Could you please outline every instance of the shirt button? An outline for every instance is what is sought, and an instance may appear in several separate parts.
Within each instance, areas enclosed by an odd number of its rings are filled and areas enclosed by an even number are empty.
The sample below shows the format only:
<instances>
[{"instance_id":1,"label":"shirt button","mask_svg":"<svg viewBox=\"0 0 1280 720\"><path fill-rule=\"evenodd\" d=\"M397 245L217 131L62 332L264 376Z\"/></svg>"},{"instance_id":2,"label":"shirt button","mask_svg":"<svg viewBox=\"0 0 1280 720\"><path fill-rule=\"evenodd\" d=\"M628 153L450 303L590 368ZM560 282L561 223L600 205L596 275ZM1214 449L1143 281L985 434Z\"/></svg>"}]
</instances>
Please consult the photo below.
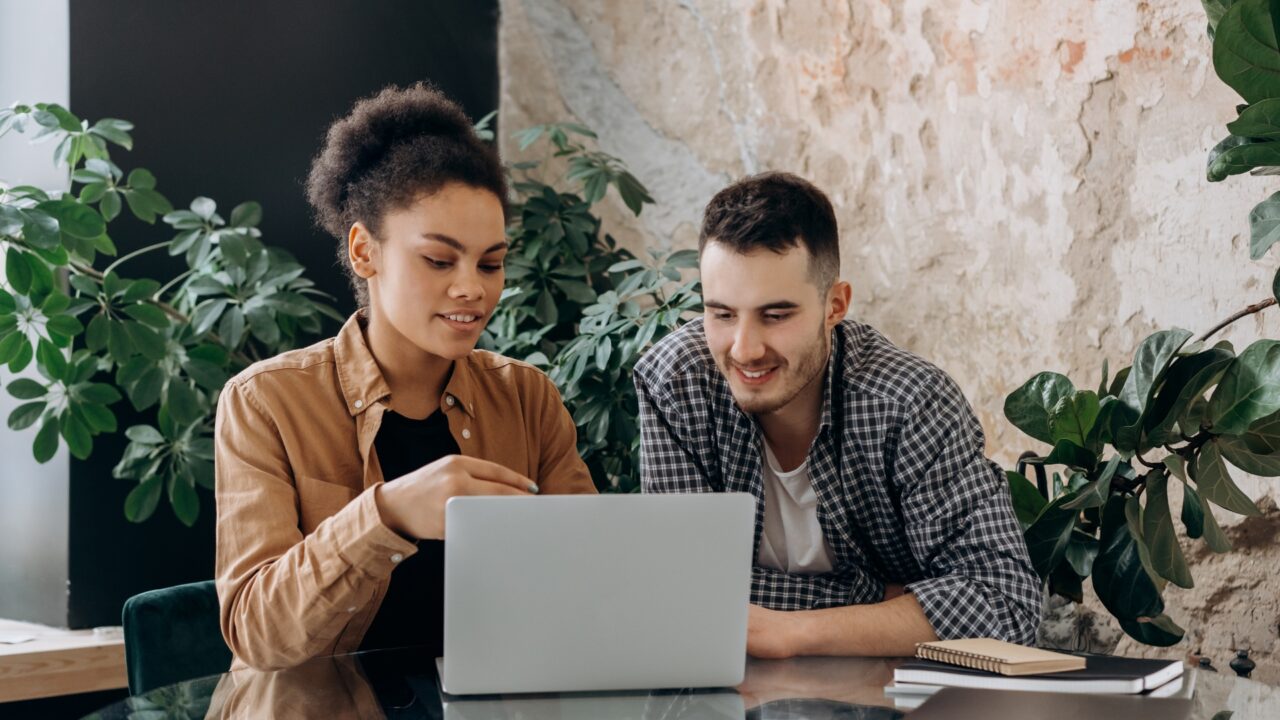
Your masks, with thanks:
<instances>
[{"instance_id":1,"label":"shirt button","mask_svg":"<svg viewBox=\"0 0 1280 720\"><path fill-rule=\"evenodd\" d=\"M462 433L462 437L465 439L470 439L471 435L471 433L469 429L463 429Z\"/></svg>"},{"instance_id":2,"label":"shirt button","mask_svg":"<svg viewBox=\"0 0 1280 720\"><path fill-rule=\"evenodd\" d=\"M403 554L397 553L393 553L390 557L391 562L399 564L404 558Z\"/></svg>"},{"instance_id":3,"label":"shirt button","mask_svg":"<svg viewBox=\"0 0 1280 720\"><path fill-rule=\"evenodd\" d=\"M452 396L446 396L446 404L451 407L455 405L455 398Z\"/></svg>"},{"instance_id":4,"label":"shirt button","mask_svg":"<svg viewBox=\"0 0 1280 720\"><path fill-rule=\"evenodd\" d=\"M352 606L347 608L347 612L349 613L353 613L357 610L357 606Z\"/></svg>"},{"instance_id":5,"label":"shirt button","mask_svg":"<svg viewBox=\"0 0 1280 720\"><path fill-rule=\"evenodd\" d=\"M362 408L364 404L362 400L356 400L354 403L354 407L358 409Z\"/></svg>"}]
</instances>

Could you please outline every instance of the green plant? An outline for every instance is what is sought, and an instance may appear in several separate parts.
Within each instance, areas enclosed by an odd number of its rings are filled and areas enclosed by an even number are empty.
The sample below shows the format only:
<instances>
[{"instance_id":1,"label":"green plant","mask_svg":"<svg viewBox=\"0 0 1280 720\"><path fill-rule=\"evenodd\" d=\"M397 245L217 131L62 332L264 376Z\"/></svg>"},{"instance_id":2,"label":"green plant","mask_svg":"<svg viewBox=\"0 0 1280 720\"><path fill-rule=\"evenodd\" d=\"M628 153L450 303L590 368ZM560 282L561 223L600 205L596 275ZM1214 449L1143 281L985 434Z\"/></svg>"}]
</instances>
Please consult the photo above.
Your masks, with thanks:
<instances>
[{"instance_id":1,"label":"green plant","mask_svg":"<svg viewBox=\"0 0 1280 720\"><path fill-rule=\"evenodd\" d=\"M1211 337L1232 322L1275 304L1280 296L1280 272L1271 296L1236 313L1189 343L1193 333L1178 328L1156 332L1141 342L1130 365L1109 381L1106 360L1097 390L1075 388L1069 378L1053 372L1040 372L1007 397L1004 409L1007 419L1026 434L1053 447L1049 455L1033 459L1043 491L1018 472L1008 472L1015 510L1023 526L1033 564L1050 591L1080 601L1085 577L1128 635L1147 644L1167 646L1179 641L1185 633L1164 611L1163 592L1169 582L1186 589L1194 585L1169 506L1170 493L1182 492L1181 525L1189 539L1202 539L1214 553L1232 549L1212 512L1211 504L1245 516L1261 512L1233 481L1229 466L1263 477L1280 476L1280 340L1260 339L1238 354L1229 342L1206 345ZM1277 47L1280 0L1204 0L1217 75L1247 101L1227 128L1231 134L1209 153L1207 173L1210 182L1248 171L1265 175L1280 173L1280 53ZM1250 215L1252 259L1259 260L1280 237L1280 196L1279 192L1256 206ZM1044 467L1060 466L1049 487Z\"/></svg>"},{"instance_id":2,"label":"green plant","mask_svg":"<svg viewBox=\"0 0 1280 720\"><path fill-rule=\"evenodd\" d=\"M324 297L287 252L262 244L258 227L262 208L251 202L237 206L225 220L212 199L198 196L186 210L176 210L156 188L154 175L141 167L126 173L111 160L109 145L132 149L131 123L111 118L90 124L56 104L15 105L0 111L0 133L29 133L33 142L54 141L54 161L67 170L67 188L51 192L31 186L0 187L0 245L4 248L5 283L0 292L0 363L16 374L33 362L41 379L21 377L7 384L9 394L24 401L7 420L14 431L38 425L32 452L39 462L48 462L63 441L76 459L90 456L95 435L118 431L113 405L126 396L136 412L147 411L154 421L127 428L128 445L114 471L115 477L138 481L124 503L127 518L138 522L152 515L164 493L180 521L191 526L200 512L196 486L213 488L213 402L226 379L255 360L297 346L300 337L320 333L322 314L341 322L343 317L316 297ZM142 222L154 223L159 217L177 233L171 239L130 252L99 267L100 256L115 257L117 249L107 229L125 207ZM184 259L187 270L163 281L125 276L127 261L158 250Z\"/></svg>"},{"instance_id":3,"label":"green plant","mask_svg":"<svg viewBox=\"0 0 1280 720\"><path fill-rule=\"evenodd\" d=\"M591 130L571 123L533 127L516 134L522 151L545 137L555 158L567 168L562 182L577 186L577 193L558 189L534 176L533 169L549 170L545 163L516 163L511 168L521 176L513 184L518 196L508 234L511 248L506 265L508 285L481 345L545 368L559 388L579 430L579 449L601 491L637 491L639 484L639 435L636 423L638 408L630 373L642 350L676 328L686 314L702 310L697 280L685 281L680 270L697 266L697 252L687 250L668 253L651 252L648 260L638 259L603 231L600 218L590 211L612 184L628 208L637 215L653 199L617 158L588 148L576 138L595 138Z\"/></svg>"}]
</instances>

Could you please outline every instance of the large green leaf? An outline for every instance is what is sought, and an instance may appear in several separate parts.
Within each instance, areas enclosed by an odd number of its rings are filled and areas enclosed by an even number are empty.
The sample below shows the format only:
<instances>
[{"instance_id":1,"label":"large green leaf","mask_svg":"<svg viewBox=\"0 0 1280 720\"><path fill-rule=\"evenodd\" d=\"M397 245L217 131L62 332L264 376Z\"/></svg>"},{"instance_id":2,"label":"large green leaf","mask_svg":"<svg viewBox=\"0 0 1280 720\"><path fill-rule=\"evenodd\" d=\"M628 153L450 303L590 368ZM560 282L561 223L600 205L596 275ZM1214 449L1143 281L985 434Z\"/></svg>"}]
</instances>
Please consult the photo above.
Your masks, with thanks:
<instances>
[{"instance_id":1,"label":"large green leaf","mask_svg":"<svg viewBox=\"0 0 1280 720\"><path fill-rule=\"evenodd\" d=\"M1241 437L1221 436L1214 440L1218 445L1223 456L1230 464L1248 473L1264 477L1280 477L1280 453L1274 453L1256 454Z\"/></svg>"},{"instance_id":2,"label":"large green leaf","mask_svg":"<svg viewBox=\"0 0 1280 720\"><path fill-rule=\"evenodd\" d=\"M1196 495L1197 505L1202 508L1203 534L1206 545L1214 552L1219 554L1229 552L1232 548L1232 544L1221 528L1212 510L1211 506L1200 501L1198 495Z\"/></svg>"},{"instance_id":3,"label":"large green leaf","mask_svg":"<svg viewBox=\"0 0 1280 720\"><path fill-rule=\"evenodd\" d=\"M1061 374L1050 372L1042 372L1033 377L1006 398L1004 408L1005 417L1015 426L1031 437L1049 444L1055 443L1050 426L1050 416L1053 409L1062 399L1070 396L1076 391L1070 380Z\"/></svg>"},{"instance_id":4,"label":"large green leaf","mask_svg":"<svg viewBox=\"0 0 1280 720\"><path fill-rule=\"evenodd\" d=\"M26 254L21 252L11 244L6 251L5 263L5 274L10 286L16 293L24 295L30 292L33 280L33 271Z\"/></svg>"},{"instance_id":5,"label":"large green leaf","mask_svg":"<svg viewBox=\"0 0 1280 720\"><path fill-rule=\"evenodd\" d=\"M1234 435L1244 433L1253 422L1280 410L1280 340L1259 340L1251 345L1228 366L1209 402L1208 419L1212 431L1217 434Z\"/></svg>"},{"instance_id":6,"label":"large green leaf","mask_svg":"<svg viewBox=\"0 0 1280 720\"><path fill-rule=\"evenodd\" d=\"M1231 478L1222 457L1218 444L1214 441L1210 441L1201 448L1195 461L1190 468L1191 477L1195 482L1201 498L1238 514L1257 517L1261 512L1254 503L1239 489Z\"/></svg>"},{"instance_id":7,"label":"large green leaf","mask_svg":"<svg viewBox=\"0 0 1280 720\"><path fill-rule=\"evenodd\" d=\"M1186 530L1187 536L1192 539L1200 538L1204 534L1205 524L1205 509L1198 495L1188 482L1183 478L1183 486L1184 492L1181 519Z\"/></svg>"},{"instance_id":8,"label":"large green leaf","mask_svg":"<svg viewBox=\"0 0 1280 720\"><path fill-rule=\"evenodd\" d=\"M8 427L15 431L21 431L35 424L40 418L47 406L47 401L37 401L20 405L13 410L8 419Z\"/></svg>"},{"instance_id":9,"label":"large green leaf","mask_svg":"<svg viewBox=\"0 0 1280 720\"><path fill-rule=\"evenodd\" d=\"M1128 635L1145 644L1160 647L1166 647L1171 646L1181 641L1185 635L1185 631L1166 615L1161 613L1154 617L1131 620L1120 620L1121 627Z\"/></svg>"},{"instance_id":10,"label":"large green leaf","mask_svg":"<svg viewBox=\"0 0 1280 720\"><path fill-rule=\"evenodd\" d=\"M1050 411L1049 423L1052 442L1056 443L1063 440L1068 440L1081 447L1089 447L1089 433L1093 426L1099 411L1099 400L1097 394L1090 390L1080 390L1071 395L1061 398Z\"/></svg>"},{"instance_id":11,"label":"large green leaf","mask_svg":"<svg viewBox=\"0 0 1280 720\"><path fill-rule=\"evenodd\" d=\"M1093 585L1098 596L1108 610L1120 620L1129 620L1158 615L1164 608L1158 590L1141 561L1136 541L1131 532L1125 513L1125 498L1113 496L1104 509L1099 551L1092 568Z\"/></svg>"},{"instance_id":12,"label":"large green leaf","mask_svg":"<svg viewBox=\"0 0 1280 720\"><path fill-rule=\"evenodd\" d=\"M1280 452L1280 412L1277 412L1256 421L1242 434L1235 437L1245 443L1251 452L1262 455Z\"/></svg>"},{"instance_id":13,"label":"large green leaf","mask_svg":"<svg viewBox=\"0 0 1280 720\"><path fill-rule=\"evenodd\" d=\"M48 389L44 384L29 378L20 378L11 382L7 388L10 395L19 400L31 400L43 397L48 393Z\"/></svg>"},{"instance_id":14,"label":"large green leaf","mask_svg":"<svg viewBox=\"0 0 1280 720\"><path fill-rule=\"evenodd\" d=\"M45 419L33 442L33 455L37 462L42 464L51 460L57 450L60 424L56 417L51 416Z\"/></svg>"},{"instance_id":15,"label":"large green leaf","mask_svg":"<svg viewBox=\"0 0 1280 720\"><path fill-rule=\"evenodd\" d=\"M1232 135L1243 137L1262 139L1280 139L1280 98L1269 98L1245 107L1236 120L1226 125L1227 129Z\"/></svg>"},{"instance_id":16,"label":"large green leaf","mask_svg":"<svg viewBox=\"0 0 1280 720\"><path fill-rule=\"evenodd\" d=\"M1143 536L1142 525L1143 508L1137 495L1130 495L1126 497L1124 509L1127 523L1142 565L1156 587L1158 592L1163 592L1168 581L1156 572L1152 563L1147 545Z\"/></svg>"},{"instance_id":17,"label":"large green leaf","mask_svg":"<svg viewBox=\"0 0 1280 720\"><path fill-rule=\"evenodd\" d=\"M1264 200L1254 207L1249 216L1250 228L1250 253L1251 259L1256 260L1260 259L1280 237L1280 191ZM1273 101L1280 105L1280 99Z\"/></svg>"},{"instance_id":18,"label":"large green leaf","mask_svg":"<svg viewBox=\"0 0 1280 720\"><path fill-rule=\"evenodd\" d=\"M1215 439L1227 461L1245 471L1259 476L1270 477L1280 476L1280 413L1274 413L1253 423L1244 434L1236 436L1220 436Z\"/></svg>"},{"instance_id":19,"label":"large green leaf","mask_svg":"<svg viewBox=\"0 0 1280 720\"><path fill-rule=\"evenodd\" d=\"M1110 486L1122 459L1118 454L1110 460L1097 478L1086 485L1079 491L1075 499L1062 506L1067 509L1077 510L1098 507L1103 507L1110 496Z\"/></svg>"},{"instance_id":20,"label":"large green leaf","mask_svg":"<svg viewBox=\"0 0 1280 720\"><path fill-rule=\"evenodd\" d=\"M180 425L188 425L201 418L202 412L202 406L199 393L184 381L174 380L169 383L165 404L174 421Z\"/></svg>"},{"instance_id":21,"label":"large green leaf","mask_svg":"<svg viewBox=\"0 0 1280 720\"><path fill-rule=\"evenodd\" d=\"M1218 143L1209 153L1206 175L1209 182L1217 182L1233 175L1241 174L1260 167L1274 167L1280 165L1280 142L1268 140L1256 140L1231 135Z\"/></svg>"},{"instance_id":22,"label":"large green leaf","mask_svg":"<svg viewBox=\"0 0 1280 720\"><path fill-rule=\"evenodd\" d=\"M1178 441L1178 430L1193 435L1197 428L1179 428L1178 422L1191 402L1202 395L1216 383L1235 355L1225 349L1216 347L1191 355L1177 358L1170 364L1159 390L1151 402L1143 422L1148 440L1154 447Z\"/></svg>"},{"instance_id":23,"label":"large green leaf","mask_svg":"<svg viewBox=\"0 0 1280 720\"><path fill-rule=\"evenodd\" d=\"M1089 577L1100 546L1097 539L1082 532L1072 532L1064 557L1070 565L1075 573L1081 577Z\"/></svg>"},{"instance_id":24,"label":"large green leaf","mask_svg":"<svg viewBox=\"0 0 1280 720\"><path fill-rule=\"evenodd\" d=\"M1140 412L1144 412L1153 389L1176 353L1191 336L1191 332L1178 328L1156 332L1144 339L1135 353L1134 361L1119 395L1120 401Z\"/></svg>"},{"instance_id":25,"label":"large green leaf","mask_svg":"<svg viewBox=\"0 0 1280 720\"><path fill-rule=\"evenodd\" d=\"M1175 531L1168 501L1167 490L1168 477L1162 472L1152 472L1146 478L1146 504L1143 514L1143 534L1148 546L1152 566L1159 575L1184 588L1190 588L1194 584Z\"/></svg>"},{"instance_id":26,"label":"large green leaf","mask_svg":"<svg viewBox=\"0 0 1280 720\"><path fill-rule=\"evenodd\" d=\"M182 523L188 527L192 527L199 513L199 500L192 483L194 478L177 477L171 476L169 480L169 498L175 514Z\"/></svg>"},{"instance_id":27,"label":"large green leaf","mask_svg":"<svg viewBox=\"0 0 1280 720\"><path fill-rule=\"evenodd\" d=\"M164 338L153 329L136 321L123 321L122 324L128 339L134 349L144 357L153 361L163 360L167 356L167 351Z\"/></svg>"},{"instance_id":28,"label":"large green leaf","mask_svg":"<svg viewBox=\"0 0 1280 720\"><path fill-rule=\"evenodd\" d=\"M1083 602L1083 578L1077 574L1069 562L1061 562L1053 571L1048 579L1048 587L1050 593L1062 596L1078 603Z\"/></svg>"},{"instance_id":29,"label":"large green leaf","mask_svg":"<svg viewBox=\"0 0 1280 720\"><path fill-rule=\"evenodd\" d=\"M1058 464L1091 472L1096 466L1098 458L1096 454L1067 440L1062 440L1056 443L1052 451L1043 461L1045 465L1054 465Z\"/></svg>"},{"instance_id":30,"label":"large green leaf","mask_svg":"<svg viewBox=\"0 0 1280 720\"><path fill-rule=\"evenodd\" d=\"M92 435L86 424L70 412L61 417L61 432L71 454L77 459L84 460L88 458L92 450Z\"/></svg>"},{"instance_id":31,"label":"large green leaf","mask_svg":"<svg viewBox=\"0 0 1280 720\"><path fill-rule=\"evenodd\" d=\"M1035 486L1025 477L1019 473L1012 471L1006 471L1006 475L1009 485L1013 509L1024 530L1034 522L1048 503Z\"/></svg>"},{"instance_id":32,"label":"large green leaf","mask_svg":"<svg viewBox=\"0 0 1280 720\"><path fill-rule=\"evenodd\" d=\"M1223 82L1234 89L1249 103L1257 103L1270 98L1280 97L1280 55L1270 14L1268 0L1239 0L1224 13L1216 27L1213 48L1213 60L1215 71Z\"/></svg>"},{"instance_id":33,"label":"large green leaf","mask_svg":"<svg viewBox=\"0 0 1280 720\"><path fill-rule=\"evenodd\" d=\"M1130 452L1140 451L1143 418L1148 408L1152 395L1177 352L1192 335L1189 331L1178 328L1156 332L1144 339L1138 348L1118 395L1119 404L1111 413L1109 422L1112 433L1112 442L1119 451Z\"/></svg>"},{"instance_id":34,"label":"large green leaf","mask_svg":"<svg viewBox=\"0 0 1280 720\"><path fill-rule=\"evenodd\" d=\"M56 218L63 234L76 238L91 240L103 234L106 230L106 225L101 215L90 207L81 203L65 195L62 199L42 203L38 206L40 210Z\"/></svg>"},{"instance_id":35,"label":"large green leaf","mask_svg":"<svg viewBox=\"0 0 1280 720\"><path fill-rule=\"evenodd\" d=\"M138 485L128 495L125 502L125 517L132 522L141 522L149 518L154 512L162 493L163 488L161 480L157 477L151 477Z\"/></svg>"},{"instance_id":36,"label":"large green leaf","mask_svg":"<svg viewBox=\"0 0 1280 720\"><path fill-rule=\"evenodd\" d=\"M1063 504L1074 497L1071 495L1065 495L1052 502L1027 529L1024 534L1033 565L1042 579L1046 579L1053 570L1063 560L1075 522L1077 513L1063 508Z\"/></svg>"}]
</instances>

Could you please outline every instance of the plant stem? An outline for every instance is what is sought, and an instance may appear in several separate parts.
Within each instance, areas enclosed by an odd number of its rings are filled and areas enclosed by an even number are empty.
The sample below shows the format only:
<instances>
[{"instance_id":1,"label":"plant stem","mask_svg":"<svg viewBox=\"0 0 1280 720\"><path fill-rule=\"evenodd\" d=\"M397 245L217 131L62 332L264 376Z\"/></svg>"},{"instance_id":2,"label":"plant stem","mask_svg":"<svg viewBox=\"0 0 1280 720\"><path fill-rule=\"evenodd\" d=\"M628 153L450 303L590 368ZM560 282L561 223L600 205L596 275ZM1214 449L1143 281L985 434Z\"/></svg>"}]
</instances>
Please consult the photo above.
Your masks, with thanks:
<instances>
[{"instance_id":1,"label":"plant stem","mask_svg":"<svg viewBox=\"0 0 1280 720\"><path fill-rule=\"evenodd\" d=\"M1189 461L1198 450L1202 446L1214 436L1206 430L1202 429L1194 436L1189 441L1187 445L1177 449L1176 453Z\"/></svg>"},{"instance_id":2,"label":"plant stem","mask_svg":"<svg viewBox=\"0 0 1280 720\"><path fill-rule=\"evenodd\" d=\"M106 267L102 274L104 276L108 274L114 269L126 261L133 258L152 251L169 246L172 241L165 241L148 246L132 252L120 257Z\"/></svg>"},{"instance_id":3,"label":"plant stem","mask_svg":"<svg viewBox=\"0 0 1280 720\"><path fill-rule=\"evenodd\" d=\"M1141 455L1135 453L1134 457L1143 465L1151 469L1157 469L1165 467L1161 464L1154 464L1145 460Z\"/></svg>"},{"instance_id":4,"label":"plant stem","mask_svg":"<svg viewBox=\"0 0 1280 720\"><path fill-rule=\"evenodd\" d=\"M99 281L103 279L104 275L103 273L91 267L72 261L71 260L69 267L79 273L93 278Z\"/></svg>"},{"instance_id":5,"label":"plant stem","mask_svg":"<svg viewBox=\"0 0 1280 720\"><path fill-rule=\"evenodd\" d=\"M1269 297L1264 300L1249 306L1235 313L1212 328L1197 339L1199 341L1204 341L1219 331L1236 321L1248 315L1256 313L1266 308L1277 304L1276 297Z\"/></svg>"},{"instance_id":6,"label":"plant stem","mask_svg":"<svg viewBox=\"0 0 1280 720\"><path fill-rule=\"evenodd\" d=\"M180 274L157 290L153 297L157 298L161 297L171 288L195 272L194 268Z\"/></svg>"}]
</instances>

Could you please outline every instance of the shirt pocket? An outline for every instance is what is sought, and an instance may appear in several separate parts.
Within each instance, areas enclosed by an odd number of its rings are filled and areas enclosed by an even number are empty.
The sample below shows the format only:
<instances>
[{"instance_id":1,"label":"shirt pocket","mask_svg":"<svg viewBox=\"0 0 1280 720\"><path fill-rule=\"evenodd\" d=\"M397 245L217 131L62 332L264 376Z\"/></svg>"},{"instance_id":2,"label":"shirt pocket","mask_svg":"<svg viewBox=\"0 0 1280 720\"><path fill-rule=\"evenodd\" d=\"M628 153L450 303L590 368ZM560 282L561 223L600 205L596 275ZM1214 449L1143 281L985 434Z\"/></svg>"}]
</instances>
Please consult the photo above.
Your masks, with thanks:
<instances>
[{"instance_id":1,"label":"shirt pocket","mask_svg":"<svg viewBox=\"0 0 1280 720\"><path fill-rule=\"evenodd\" d=\"M321 522L337 513L359 494L358 490L346 485L304 476L297 476L296 483L299 511L300 527L304 534L310 534Z\"/></svg>"}]
</instances>

